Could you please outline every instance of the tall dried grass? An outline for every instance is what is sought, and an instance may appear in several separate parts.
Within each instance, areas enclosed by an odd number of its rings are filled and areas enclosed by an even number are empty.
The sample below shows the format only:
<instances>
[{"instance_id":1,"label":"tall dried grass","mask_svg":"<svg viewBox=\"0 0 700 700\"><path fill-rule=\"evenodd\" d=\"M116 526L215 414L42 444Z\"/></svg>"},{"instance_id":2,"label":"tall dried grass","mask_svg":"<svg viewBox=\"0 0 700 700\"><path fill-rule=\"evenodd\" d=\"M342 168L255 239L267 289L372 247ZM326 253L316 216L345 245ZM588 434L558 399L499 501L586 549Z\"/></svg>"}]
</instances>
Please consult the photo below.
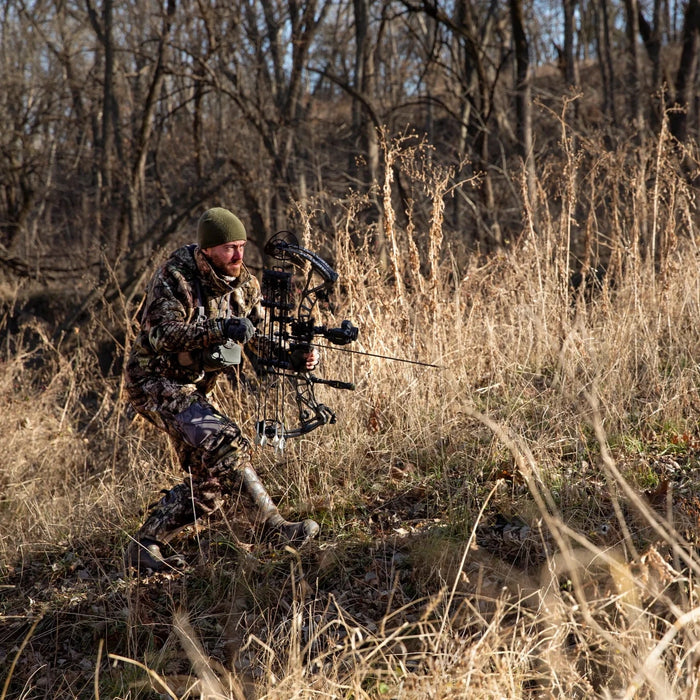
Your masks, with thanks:
<instances>
[{"instance_id":1,"label":"tall dried grass","mask_svg":"<svg viewBox=\"0 0 700 700\"><path fill-rule=\"evenodd\" d=\"M15 583L24 566L61 562L51 582L70 569L65 551L91 552L104 576L95 585L106 602L107 625L126 625L125 642L110 649L112 665L99 671L103 697L147 697L151 682L172 697L352 697L356 698L695 697L697 690L698 566L691 526L681 528L681 508L652 509L643 493L671 481L670 495L695 496L700 439L697 417L700 281L693 196L664 137L650 157L630 150L611 153L592 142L541 171L542 209L525 208L522 234L506 251L458 258L459 232L444 231L442 213L452 174L433 171L424 146L388 145L387 158L416 193L400 226L389 177L384 184L385 233L391 264L388 272L378 264L372 248L376 232L356 229L360 197L323 207L334 228L330 239L313 225L318 202L296 208L308 247L327 247L342 278L342 297L325 315L329 325L348 317L362 329L356 350L438 364L433 368L331 350L323 351L324 375L356 381L355 393L319 389L320 398L336 409L338 423L290 444L284 456L257 452L258 467L285 508L323 518L325 542L311 553L261 554L219 528L187 585L167 584L174 632L158 637L146 585L119 578L118 553L156 491L179 478L166 441L146 424L126 420L118 377L101 378L93 339L99 324L57 344L34 322L6 342L0 381L7 408L0 416L0 571ZM477 535L495 512L527 522L534 559L526 566L479 543ZM574 267L588 275L602 261L609 270L601 285L569 285ZM192 664L185 676L161 671L181 647ZM129 681L124 658L148 668L151 675ZM230 411L240 410L239 399L221 385L218 397ZM30 675L18 697L43 697ZM38 614L31 605L21 613L4 608L4 619ZM19 678L18 658L9 650L5 665ZM376 600L354 598L354 588L376 591ZM409 517L411 500L421 503L421 517ZM403 510L391 521L392 505L400 496ZM235 554L232 567L221 541Z\"/></svg>"}]
</instances>

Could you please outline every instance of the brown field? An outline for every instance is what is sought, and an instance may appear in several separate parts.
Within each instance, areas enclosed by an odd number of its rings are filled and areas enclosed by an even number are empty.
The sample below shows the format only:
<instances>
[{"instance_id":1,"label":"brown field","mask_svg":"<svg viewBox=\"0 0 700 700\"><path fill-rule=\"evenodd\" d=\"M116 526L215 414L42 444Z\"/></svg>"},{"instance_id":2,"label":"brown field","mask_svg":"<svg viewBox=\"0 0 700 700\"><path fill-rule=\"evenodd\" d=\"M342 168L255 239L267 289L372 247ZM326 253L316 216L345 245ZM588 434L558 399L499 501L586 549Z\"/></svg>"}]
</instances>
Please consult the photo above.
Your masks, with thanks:
<instances>
[{"instance_id":1,"label":"brown field","mask_svg":"<svg viewBox=\"0 0 700 700\"><path fill-rule=\"evenodd\" d=\"M232 509L199 530L185 531L176 544L191 563L187 572L137 580L124 574L121 555L148 504L180 477L164 436L126 412L118 367L129 338L114 340L113 328L130 329L136 310L117 303L59 338L40 316L14 313L26 289L5 288L0 385L5 406L0 415L0 699L270 698L696 698L700 605L698 584L699 464L700 255L694 198L663 143L647 156L614 153L598 159L591 144L585 172L573 157L540 183L543 193L557 180L561 189L532 215L526 207L521 236L504 251L486 258L464 254L443 237L441 211L448 198L439 175L425 176L426 195L434 203L429 231L388 222L389 275L360 241L344 238L342 225L330 245L310 224L307 246L329 248L343 284L327 323L349 318L360 328L359 350L439 364L435 368L324 351L322 375L356 382L356 392L318 390L339 421L297 440L281 455L258 449L253 460L285 514L319 519L321 538L299 549L278 549L258 539L244 509ZM608 272L600 285L570 285L573 259L606 261ZM251 430L255 405L221 384L216 390L221 404ZM114 365L103 355L110 336ZM582 203L589 219L575 221Z\"/></svg>"}]
</instances>

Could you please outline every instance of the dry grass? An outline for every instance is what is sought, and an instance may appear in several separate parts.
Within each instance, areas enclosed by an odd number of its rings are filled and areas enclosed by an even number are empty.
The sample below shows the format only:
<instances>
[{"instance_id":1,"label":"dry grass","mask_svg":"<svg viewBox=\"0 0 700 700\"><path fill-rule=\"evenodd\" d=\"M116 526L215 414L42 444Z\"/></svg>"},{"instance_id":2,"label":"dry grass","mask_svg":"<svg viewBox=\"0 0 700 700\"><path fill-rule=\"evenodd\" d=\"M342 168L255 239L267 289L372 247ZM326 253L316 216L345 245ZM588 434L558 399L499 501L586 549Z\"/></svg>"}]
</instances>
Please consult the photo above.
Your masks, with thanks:
<instances>
[{"instance_id":1,"label":"dry grass","mask_svg":"<svg viewBox=\"0 0 700 700\"><path fill-rule=\"evenodd\" d=\"M389 180L384 195L391 274L386 275L372 254L371 233L354 230L361 199L336 202L331 252L344 284L341 304L325 315L329 325L348 317L361 328L358 350L436 363L440 370L325 350L324 375L357 382L355 393L319 390L339 421L290 445L283 457L263 451L255 456L270 488L288 512L315 515L324 525L321 539L297 552L270 549L237 513L181 540L193 566L187 575L136 581L122 577L120 554L149 500L179 477L167 442L149 426L127 419L118 376L102 377L95 348L104 325L96 322L57 344L35 319L5 338L0 378L6 408L0 415L0 572L3 578L0 614L0 698L316 698L490 698L581 697L692 698L697 694L698 595L697 576L698 375L700 272L692 196L663 140L649 160L632 153L606 154L594 143L566 159L555 182L547 165L540 176L550 206L525 211L522 237L505 252L456 260L458 233L443 232L441 214L450 174L431 172L428 154L419 147L389 154L424 199L425 221L410 207L405 227L392 209ZM592 293L572 289L568 279L576 258L585 266L607 261L610 276ZM330 244L314 226L314 206L297 210L309 248ZM234 415L245 402L221 385L218 398ZM248 427L253 417L244 409L239 418Z\"/></svg>"}]
</instances>

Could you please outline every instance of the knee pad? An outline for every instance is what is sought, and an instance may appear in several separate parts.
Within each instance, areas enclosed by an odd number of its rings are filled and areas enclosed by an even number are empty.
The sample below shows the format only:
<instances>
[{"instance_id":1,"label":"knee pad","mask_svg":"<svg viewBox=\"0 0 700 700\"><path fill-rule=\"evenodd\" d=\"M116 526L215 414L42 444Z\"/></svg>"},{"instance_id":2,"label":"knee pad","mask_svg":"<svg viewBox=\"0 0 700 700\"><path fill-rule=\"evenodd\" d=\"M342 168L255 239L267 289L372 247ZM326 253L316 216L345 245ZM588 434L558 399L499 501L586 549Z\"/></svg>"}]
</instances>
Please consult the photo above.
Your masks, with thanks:
<instances>
[{"instance_id":1,"label":"knee pad","mask_svg":"<svg viewBox=\"0 0 700 700\"><path fill-rule=\"evenodd\" d=\"M230 421L207 404L195 402L174 417L174 424L190 446L197 448L203 447L207 441L212 442L226 427Z\"/></svg>"}]
</instances>

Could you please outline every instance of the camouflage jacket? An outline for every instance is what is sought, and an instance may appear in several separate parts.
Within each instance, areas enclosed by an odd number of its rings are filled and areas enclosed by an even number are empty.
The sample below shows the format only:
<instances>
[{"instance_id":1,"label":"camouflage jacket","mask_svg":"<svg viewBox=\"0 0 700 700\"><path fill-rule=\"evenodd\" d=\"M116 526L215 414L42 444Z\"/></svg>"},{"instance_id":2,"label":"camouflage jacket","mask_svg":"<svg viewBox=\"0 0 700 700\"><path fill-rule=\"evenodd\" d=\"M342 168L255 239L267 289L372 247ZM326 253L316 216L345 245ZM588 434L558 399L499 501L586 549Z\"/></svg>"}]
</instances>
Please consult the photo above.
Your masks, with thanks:
<instances>
[{"instance_id":1,"label":"camouflage jacket","mask_svg":"<svg viewBox=\"0 0 700 700\"><path fill-rule=\"evenodd\" d=\"M140 326L126 364L126 388L132 391L145 381L161 378L184 384L196 384L206 391L213 387L214 380L221 371L205 371L201 357L204 349L225 343L221 320L234 316L247 316L256 326L262 317L260 284L243 265L240 277L228 282L214 271L198 246L190 245L178 249L160 266L149 285L140 320ZM197 308L200 302L205 310L202 318Z\"/></svg>"}]
</instances>

